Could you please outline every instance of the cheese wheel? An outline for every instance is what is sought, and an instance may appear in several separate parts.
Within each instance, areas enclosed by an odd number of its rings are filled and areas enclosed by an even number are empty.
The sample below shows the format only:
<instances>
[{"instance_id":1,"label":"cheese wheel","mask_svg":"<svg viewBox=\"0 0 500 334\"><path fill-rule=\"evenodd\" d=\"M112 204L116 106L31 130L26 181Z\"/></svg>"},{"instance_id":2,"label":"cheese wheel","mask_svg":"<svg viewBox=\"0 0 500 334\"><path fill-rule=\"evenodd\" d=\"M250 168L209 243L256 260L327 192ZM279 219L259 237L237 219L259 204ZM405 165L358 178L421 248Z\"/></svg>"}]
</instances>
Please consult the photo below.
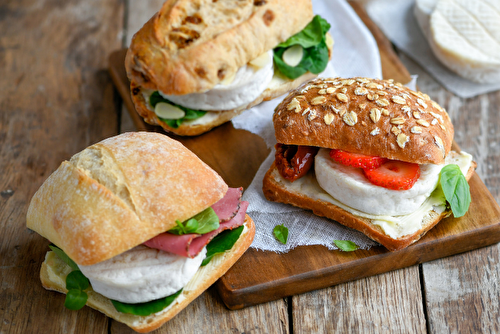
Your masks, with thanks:
<instances>
[{"instance_id":1,"label":"cheese wheel","mask_svg":"<svg viewBox=\"0 0 500 334\"><path fill-rule=\"evenodd\" d=\"M500 82L500 2L492 0L478 0L474 1L464 0L418 0L415 9L416 16L429 41L431 47L437 58L447 67L464 78L480 83L495 83ZM425 20L429 17L428 26Z\"/></svg>"}]
</instances>

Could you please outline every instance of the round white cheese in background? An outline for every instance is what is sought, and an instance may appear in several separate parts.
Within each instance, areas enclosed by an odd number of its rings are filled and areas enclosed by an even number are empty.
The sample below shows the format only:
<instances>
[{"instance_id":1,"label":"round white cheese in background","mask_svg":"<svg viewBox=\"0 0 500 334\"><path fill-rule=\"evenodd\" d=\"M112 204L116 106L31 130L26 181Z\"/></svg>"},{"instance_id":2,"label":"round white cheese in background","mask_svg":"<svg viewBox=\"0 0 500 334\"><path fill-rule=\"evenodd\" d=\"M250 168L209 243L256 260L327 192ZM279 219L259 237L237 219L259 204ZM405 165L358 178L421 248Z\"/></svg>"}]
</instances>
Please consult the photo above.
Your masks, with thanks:
<instances>
[{"instance_id":1,"label":"round white cheese in background","mask_svg":"<svg viewBox=\"0 0 500 334\"><path fill-rule=\"evenodd\" d=\"M244 66L239 69L233 79L229 84L219 84L210 90L203 93L196 93L181 95L166 95L159 91L163 97L181 106L196 110L208 111L229 110L234 109L247 104L255 100L265 90L272 79L274 74L273 63L273 51L271 50L267 53L268 57L267 62L262 60L262 55L255 63L260 65L265 64L262 68L257 68L251 63Z\"/></svg>"},{"instance_id":2,"label":"round white cheese in background","mask_svg":"<svg viewBox=\"0 0 500 334\"><path fill-rule=\"evenodd\" d=\"M443 64L456 73L465 78L480 83L495 83L500 82L500 1L496 0L417 0L415 7L415 14L419 24L424 32L435 55Z\"/></svg>"},{"instance_id":3,"label":"round white cheese in background","mask_svg":"<svg viewBox=\"0 0 500 334\"><path fill-rule=\"evenodd\" d=\"M437 186L440 172L445 165L426 164L420 165L420 177L411 189L407 190L392 190L374 185L367 180L361 169L343 165L336 162L329 156L330 149L320 149L315 158L315 171L317 180L322 189L323 189L334 198L346 205L366 213L377 215L386 215L397 216L411 213L417 210Z\"/></svg>"},{"instance_id":4,"label":"round white cheese in background","mask_svg":"<svg viewBox=\"0 0 500 334\"><path fill-rule=\"evenodd\" d=\"M140 245L132 249L103 262L88 266L78 266L83 274L89 279L93 289L104 296L111 299L126 303L138 303L150 301L171 295L178 291L188 283L198 270L206 254L206 248L192 259Z\"/></svg>"}]
</instances>

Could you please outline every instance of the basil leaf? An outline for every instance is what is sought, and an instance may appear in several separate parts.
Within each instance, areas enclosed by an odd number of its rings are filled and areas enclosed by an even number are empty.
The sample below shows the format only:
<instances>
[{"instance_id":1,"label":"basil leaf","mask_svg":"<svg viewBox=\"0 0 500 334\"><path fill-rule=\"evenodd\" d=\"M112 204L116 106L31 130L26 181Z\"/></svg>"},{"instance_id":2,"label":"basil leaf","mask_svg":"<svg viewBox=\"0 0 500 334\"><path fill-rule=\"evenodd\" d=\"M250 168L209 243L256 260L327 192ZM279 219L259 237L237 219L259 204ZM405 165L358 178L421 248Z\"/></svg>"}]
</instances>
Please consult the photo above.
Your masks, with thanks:
<instances>
[{"instance_id":1,"label":"basil leaf","mask_svg":"<svg viewBox=\"0 0 500 334\"><path fill-rule=\"evenodd\" d=\"M199 213L193 217L182 223L176 221L178 226L171 229L167 232L174 234L179 235L191 233L201 234L205 234L219 228L219 218L213 209L210 207Z\"/></svg>"},{"instance_id":2,"label":"basil leaf","mask_svg":"<svg viewBox=\"0 0 500 334\"><path fill-rule=\"evenodd\" d=\"M163 102L168 103L181 109L186 113L184 117L180 119L165 119L160 117L158 118L169 126L173 128L177 128L186 120L190 120L199 118L206 114L206 111L194 110L174 103L160 95L158 91L156 91L151 94L149 101L150 105L154 108L158 102Z\"/></svg>"},{"instance_id":3,"label":"basil leaf","mask_svg":"<svg viewBox=\"0 0 500 334\"><path fill-rule=\"evenodd\" d=\"M197 228L194 233L201 234L205 234L219 228L219 218L213 209L209 207L192 218L197 220L198 224Z\"/></svg>"},{"instance_id":4,"label":"basil leaf","mask_svg":"<svg viewBox=\"0 0 500 334\"><path fill-rule=\"evenodd\" d=\"M79 268L77 264L62 250L53 244L52 243L49 247L61 260L67 264L74 270L79 270Z\"/></svg>"},{"instance_id":5,"label":"basil leaf","mask_svg":"<svg viewBox=\"0 0 500 334\"><path fill-rule=\"evenodd\" d=\"M185 233L196 233L196 229L197 230L199 225L198 221L194 218L191 218L184 223L185 225Z\"/></svg>"},{"instance_id":6,"label":"basil leaf","mask_svg":"<svg viewBox=\"0 0 500 334\"><path fill-rule=\"evenodd\" d=\"M324 36L330 28L330 24L325 20L318 15L316 15L306 27L302 30L289 38L284 42L279 44L277 47L285 48L294 45L299 44L304 48L308 48L314 46L318 44L323 40Z\"/></svg>"},{"instance_id":7,"label":"basil leaf","mask_svg":"<svg viewBox=\"0 0 500 334\"><path fill-rule=\"evenodd\" d=\"M288 228L286 227L282 224L283 225L278 225L274 227L273 232L274 235L277 240L283 244L285 244L287 243L288 235Z\"/></svg>"},{"instance_id":8,"label":"basil leaf","mask_svg":"<svg viewBox=\"0 0 500 334\"><path fill-rule=\"evenodd\" d=\"M441 171L440 178L440 183L446 199L450 206L455 217L461 217L468 211L471 200L470 189L468 182L458 166L453 164L445 166Z\"/></svg>"},{"instance_id":9,"label":"basil leaf","mask_svg":"<svg viewBox=\"0 0 500 334\"><path fill-rule=\"evenodd\" d=\"M141 303L137 303L133 304L118 302L120 301L111 300L116 310L120 312L125 313L142 316L146 316L160 311L169 306L182 291L182 289L177 292L171 295L162 298L147 302Z\"/></svg>"},{"instance_id":10,"label":"basil leaf","mask_svg":"<svg viewBox=\"0 0 500 334\"><path fill-rule=\"evenodd\" d=\"M354 251L358 249L359 247L354 242L347 240L333 240L333 243L341 250L347 252Z\"/></svg>"},{"instance_id":11,"label":"basil leaf","mask_svg":"<svg viewBox=\"0 0 500 334\"><path fill-rule=\"evenodd\" d=\"M90 284L88 278L86 278L80 270L74 270L67 275L66 280L66 289L71 290L75 289L84 290L88 288Z\"/></svg>"},{"instance_id":12,"label":"basil leaf","mask_svg":"<svg viewBox=\"0 0 500 334\"><path fill-rule=\"evenodd\" d=\"M79 289L70 289L66 295L65 302L65 307L71 310L78 310L82 308L86 304L88 297L87 293Z\"/></svg>"},{"instance_id":13,"label":"basil leaf","mask_svg":"<svg viewBox=\"0 0 500 334\"><path fill-rule=\"evenodd\" d=\"M210 241L210 243L206 246L207 250L206 258L202 262L201 266L207 265L216 254L222 253L232 248L240 236L245 226L240 226L240 227L230 230L223 231Z\"/></svg>"}]
</instances>

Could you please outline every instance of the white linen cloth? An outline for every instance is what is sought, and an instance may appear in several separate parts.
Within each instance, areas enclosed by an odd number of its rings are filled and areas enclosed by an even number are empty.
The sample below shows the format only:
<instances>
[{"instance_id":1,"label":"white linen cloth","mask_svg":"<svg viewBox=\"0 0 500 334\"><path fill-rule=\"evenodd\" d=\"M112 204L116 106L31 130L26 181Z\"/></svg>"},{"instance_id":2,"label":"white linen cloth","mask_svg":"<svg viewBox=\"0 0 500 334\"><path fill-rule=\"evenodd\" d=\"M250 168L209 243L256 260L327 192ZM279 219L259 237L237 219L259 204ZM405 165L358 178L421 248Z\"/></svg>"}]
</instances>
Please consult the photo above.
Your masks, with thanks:
<instances>
[{"instance_id":1,"label":"white linen cloth","mask_svg":"<svg viewBox=\"0 0 500 334\"><path fill-rule=\"evenodd\" d=\"M359 232L343 226L331 220L317 216L308 211L288 205L266 201L262 191L262 181L264 175L274 160L274 148L271 153L260 167L249 188L244 192L243 199L251 202L247 211L255 222L256 226L256 235L251 247L261 250L283 253L301 245L323 245L331 249L337 249L332 240L349 240L354 242L363 249L368 249L376 243ZM343 0L313 0L313 9L315 13L319 14L331 24L330 33L335 41L332 58L327 68L320 76L325 77L348 77L361 76L375 78L382 78L380 56L376 42L371 34L347 2ZM275 141L272 115L275 108L282 100L283 96L274 100L263 103L245 112L232 120L234 127L244 129L263 137L269 147L274 147ZM284 224L289 230L288 241L285 246L276 240L273 234L274 226Z\"/></svg>"},{"instance_id":2,"label":"white linen cloth","mask_svg":"<svg viewBox=\"0 0 500 334\"><path fill-rule=\"evenodd\" d=\"M492 84L479 84L463 78L446 68L435 56L418 24L413 12L414 10L415 0L372 0L366 4L366 10L370 17L390 40L399 48L422 67L440 83L447 89L456 95L463 98L467 98L486 93L500 89L500 83Z\"/></svg>"}]
</instances>

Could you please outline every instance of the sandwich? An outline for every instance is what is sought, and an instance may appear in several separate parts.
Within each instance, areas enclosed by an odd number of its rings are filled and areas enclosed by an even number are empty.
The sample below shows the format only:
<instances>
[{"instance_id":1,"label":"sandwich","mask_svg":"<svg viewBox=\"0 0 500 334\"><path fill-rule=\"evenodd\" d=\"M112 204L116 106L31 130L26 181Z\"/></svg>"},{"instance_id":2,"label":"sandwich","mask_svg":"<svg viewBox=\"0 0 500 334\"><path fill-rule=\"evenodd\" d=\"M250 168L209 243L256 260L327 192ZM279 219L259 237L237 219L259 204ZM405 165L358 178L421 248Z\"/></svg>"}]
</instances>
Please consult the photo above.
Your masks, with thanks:
<instances>
[{"instance_id":1,"label":"sandwich","mask_svg":"<svg viewBox=\"0 0 500 334\"><path fill-rule=\"evenodd\" d=\"M324 78L311 81L290 93L275 110L273 120L277 142L274 162L263 179L263 193L268 200L285 203L313 211L317 215L326 217L359 231L392 251L400 250L417 241L443 218L453 213L457 217L466 213L470 202L468 181L474 172L476 165L470 154L451 150L454 132L452 123L445 110L425 94L410 89L392 80Z\"/></svg>"},{"instance_id":2,"label":"sandwich","mask_svg":"<svg viewBox=\"0 0 500 334\"><path fill-rule=\"evenodd\" d=\"M318 15L313 16L311 0L294 1L293 6L286 0L204 1L168 0L156 14L134 35L126 56L125 65L130 84L131 96L137 111L147 123L161 126L164 130L183 136L199 135L230 120L242 112L264 101L274 99L314 77L325 69L331 56L333 41L328 32L330 24Z\"/></svg>"},{"instance_id":3,"label":"sandwich","mask_svg":"<svg viewBox=\"0 0 500 334\"><path fill-rule=\"evenodd\" d=\"M255 231L252 219L246 214L247 202L241 200L242 188L229 188L219 175L177 141L156 133L138 132L119 135L90 146L63 163L43 184L31 200L27 215L27 226L52 242L41 268L40 278L45 289L66 293L65 307L75 310L87 305L126 325L139 332L147 332L157 328L177 314L228 270L251 244Z\"/></svg>"}]
</instances>

